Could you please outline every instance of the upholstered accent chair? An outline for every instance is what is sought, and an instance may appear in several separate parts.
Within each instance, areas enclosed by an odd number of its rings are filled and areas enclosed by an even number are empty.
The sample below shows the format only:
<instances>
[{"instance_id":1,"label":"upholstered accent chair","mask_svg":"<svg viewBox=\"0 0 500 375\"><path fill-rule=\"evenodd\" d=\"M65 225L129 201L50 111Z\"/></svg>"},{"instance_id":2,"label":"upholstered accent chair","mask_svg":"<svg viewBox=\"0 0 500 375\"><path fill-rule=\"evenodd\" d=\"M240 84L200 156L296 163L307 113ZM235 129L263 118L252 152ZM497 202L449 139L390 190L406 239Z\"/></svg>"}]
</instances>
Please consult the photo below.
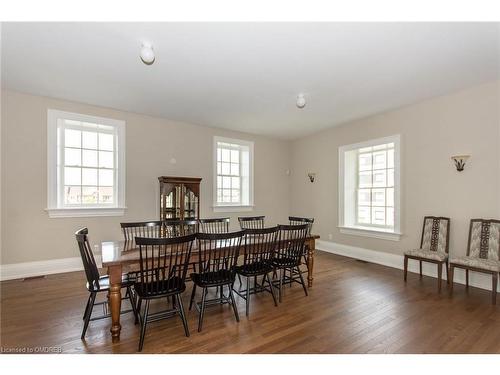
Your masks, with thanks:
<instances>
[{"instance_id":1,"label":"upholstered accent chair","mask_svg":"<svg viewBox=\"0 0 500 375\"><path fill-rule=\"evenodd\" d=\"M408 259L419 260L419 272L422 277L422 262L428 262L437 264L438 278L438 290L441 291L442 277L442 269L443 263L446 267L447 281L449 280L448 273L448 261L449 241L450 219L445 217L425 216L424 219L420 247L419 249L409 250L404 253L404 281L407 282Z\"/></svg>"},{"instance_id":2,"label":"upholstered accent chair","mask_svg":"<svg viewBox=\"0 0 500 375\"><path fill-rule=\"evenodd\" d=\"M454 268L460 268L465 270L466 274L466 287L469 287L469 271L485 273L492 275L492 303L496 305L496 297L498 280L498 276L500 272L500 220L472 219L470 225L467 251L466 256L450 258L450 267L451 293L453 290L453 282Z\"/></svg>"}]
</instances>

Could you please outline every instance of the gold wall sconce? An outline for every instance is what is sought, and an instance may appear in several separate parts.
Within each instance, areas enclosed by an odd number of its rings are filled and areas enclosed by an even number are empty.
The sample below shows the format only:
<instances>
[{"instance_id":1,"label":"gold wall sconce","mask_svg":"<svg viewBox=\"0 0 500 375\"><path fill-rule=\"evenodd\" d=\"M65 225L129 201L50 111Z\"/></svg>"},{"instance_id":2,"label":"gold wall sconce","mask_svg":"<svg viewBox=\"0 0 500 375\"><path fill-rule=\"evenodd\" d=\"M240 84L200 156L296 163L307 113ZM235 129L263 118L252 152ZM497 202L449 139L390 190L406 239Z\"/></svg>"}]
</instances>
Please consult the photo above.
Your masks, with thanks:
<instances>
[{"instance_id":1,"label":"gold wall sconce","mask_svg":"<svg viewBox=\"0 0 500 375\"><path fill-rule=\"evenodd\" d=\"M308 176L311 183L313 183L315 179L316 173L311 172L307 174L309 175Z\"/></svg>"},{"instance_id":2,"label":"gold wall sconce","mask_svg":"<svg viewBox=\"0 0 500 375\"><path fill-rule=\"evenodd\" d=\"M463 171L467 160L470 158L470 155L455 155L457 156L452 156L451 158L454 162L456 168L459 172Z\"/></svg>"}]
</instances>

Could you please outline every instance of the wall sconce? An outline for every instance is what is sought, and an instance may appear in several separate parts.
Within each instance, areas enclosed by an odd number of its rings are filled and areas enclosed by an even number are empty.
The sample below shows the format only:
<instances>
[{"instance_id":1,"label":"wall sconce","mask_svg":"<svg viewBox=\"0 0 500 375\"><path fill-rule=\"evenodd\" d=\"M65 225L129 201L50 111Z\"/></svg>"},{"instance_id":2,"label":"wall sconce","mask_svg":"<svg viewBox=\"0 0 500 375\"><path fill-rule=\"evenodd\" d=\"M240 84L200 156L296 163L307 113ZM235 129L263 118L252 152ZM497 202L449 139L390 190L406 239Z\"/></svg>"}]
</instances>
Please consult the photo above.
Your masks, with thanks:
<instances>
[{"instance_id":1,"label":"wall sconce","mask_svg":"<svg viewBox=\"0 0 500 375\"><path fill-rule=\"evenodd\" d=\"M457 170L459 172L464 170L465 164L470 155L455 155L457 156L452 156L451 159L453 160Z\"/></svg>"},{"instance_id":2,"label":"wall sconce","mask_svg":"<svg viewBox=\"0 0 500 375\"><path fill-rule=\"evenodd\" d=\"M315 179L316 173L311 173L313 172L309 173L308 172L308 176L311 183L313 183Z\"/></svg>"}]
</instances>

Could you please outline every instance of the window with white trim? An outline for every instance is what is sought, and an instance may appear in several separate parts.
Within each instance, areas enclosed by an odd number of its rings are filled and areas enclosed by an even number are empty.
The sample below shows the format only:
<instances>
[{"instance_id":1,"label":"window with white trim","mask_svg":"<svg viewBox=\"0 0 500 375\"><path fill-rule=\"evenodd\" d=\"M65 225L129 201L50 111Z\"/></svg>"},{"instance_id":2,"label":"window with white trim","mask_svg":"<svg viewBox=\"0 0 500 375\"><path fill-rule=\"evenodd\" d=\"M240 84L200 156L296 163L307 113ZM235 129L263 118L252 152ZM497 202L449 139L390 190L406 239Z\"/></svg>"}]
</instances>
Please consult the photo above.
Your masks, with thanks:
<instances>
[{"instance_id":1,"label":"window with white trim","mask_svg":"<svg viewBox=\"0 0 500 375\"><path fill-rule=\"evenodd\" d=\"M361 143L339 147L339 225L342 233L363 235L387 239L398 240L400 235L400 165L399 161L400 145L400 136L393 136Z\"/></svg>"},{"instance_id":2,"label":"window with white trim","mask_svg":"<svg viewBox=\"0 0 500 375\"><path fill-rule=\"evenodd\" d=\"M110 216L123 215L125 207L125 154L124 121L53 110L48 110L48 213L52 217L93 216Z\"/></svg>"},{"instance_id":3,"label":"window with white trim","mask_svg":"<svg viewBox=\"0 0 500 375\"><path fill-rule=\"evenodd\" d=\"M215 172L214 181L214 208L244 208L251 209L253 202L253 142L219 137L214 137L214 168Z\"/></svg>"}]
</instances>

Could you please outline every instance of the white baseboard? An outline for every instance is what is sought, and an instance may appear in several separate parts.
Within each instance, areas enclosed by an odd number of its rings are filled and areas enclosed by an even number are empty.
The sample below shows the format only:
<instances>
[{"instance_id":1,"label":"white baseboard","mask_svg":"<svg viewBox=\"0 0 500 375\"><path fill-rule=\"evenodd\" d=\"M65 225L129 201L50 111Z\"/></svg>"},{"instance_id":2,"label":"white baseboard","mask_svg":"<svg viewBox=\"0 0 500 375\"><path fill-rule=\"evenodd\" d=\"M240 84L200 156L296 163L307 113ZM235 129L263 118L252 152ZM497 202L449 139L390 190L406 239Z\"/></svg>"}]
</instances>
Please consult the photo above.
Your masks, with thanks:
<instances>
[{"instance_id":1,"label":"white baseboard","mask_svg":"<svg viewBox=\"0 0 500 375\"><path fill-rule=\"evenodd\" d=\"M21 263L0 265L0 281L19 279L30 277L69 272L79 271L83 270L83 265L80 257L75 257L71 258L67 258L50 260L29 262ZM96 260L97 264L100 264L100 256L96 256Z\"/></svg>"},{"instance_id":2,"label":"white baseboard","mask_svg":"<svg viewBox=\"0 0 500 375\"><path fill-rule=\"evenodd\" d=\"M318 240L316 243L316 249L335 254L365 261L403 270L404 264L404 256L357 247L341 244L323 240ZM491 275L474 272L470 272L469 277L469 285L483 289L491 290ZM437 278L437 265L425 262L423 264L423 274L432 277ZM454 283L465 284L465 271L460 269L455 268L454 277ZM414 273L419 273L418 261L409 260L408 271ZM443 279L446 280L446 273L443 269ZM403 279L403 274L400 278Z\"/></svg>"}]
</instances>

